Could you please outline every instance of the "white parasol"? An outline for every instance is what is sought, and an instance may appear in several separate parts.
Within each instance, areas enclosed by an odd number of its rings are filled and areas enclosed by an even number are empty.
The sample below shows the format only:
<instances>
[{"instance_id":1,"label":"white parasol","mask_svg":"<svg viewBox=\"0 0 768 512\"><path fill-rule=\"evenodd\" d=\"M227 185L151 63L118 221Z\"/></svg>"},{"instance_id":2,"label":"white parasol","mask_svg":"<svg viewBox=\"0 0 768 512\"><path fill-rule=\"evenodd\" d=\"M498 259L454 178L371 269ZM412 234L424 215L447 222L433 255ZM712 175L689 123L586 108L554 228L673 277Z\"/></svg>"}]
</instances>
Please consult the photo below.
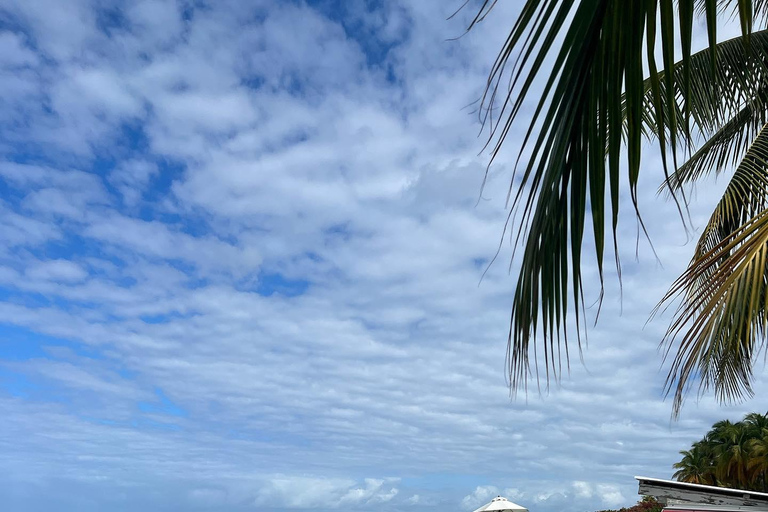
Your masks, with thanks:
<instances>
[{"instance_id":1,"label":"white parasol","mask_svg":"<svg viewBox=\"0 0 768 512\"><path fill-rule=\"evenodd\" d=\"M474 511L475 512L528 512L528 509L512 502L503 497L498 496L490 502Z\"/></svg>"}]
</instances>

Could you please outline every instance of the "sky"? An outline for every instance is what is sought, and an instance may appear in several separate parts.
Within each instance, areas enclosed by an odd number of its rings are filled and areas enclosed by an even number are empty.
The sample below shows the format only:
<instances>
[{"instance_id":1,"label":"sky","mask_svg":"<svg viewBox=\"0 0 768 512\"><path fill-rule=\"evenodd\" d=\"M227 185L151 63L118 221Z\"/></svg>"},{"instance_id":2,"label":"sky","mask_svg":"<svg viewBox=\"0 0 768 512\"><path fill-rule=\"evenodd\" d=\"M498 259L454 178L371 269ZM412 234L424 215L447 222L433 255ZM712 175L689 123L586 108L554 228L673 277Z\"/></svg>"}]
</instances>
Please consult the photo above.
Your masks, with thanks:
<instances>
[{"instance_id":1,"label":"sky","mask_svg":"<svg viewBox=\"0 0 768 512\"><path fill-rule=\"evenodd\" d=\"M514 280L509 243L501 242L515 145L522 135L514 131L480 191L489 157L472 104L481 94L489 68L515 16L516 2L502 2L482 24L462 37L474 4L449 20L462 1L319 1L0 0L0 462L0 506L11 511L470 511L500 493L535 512L584 512L630 505L638 499L635 475L669 478L678 452L703 435L713 422L760 409L768 381L758 367L755 400L723 408L708 395L690 397L677 422L663 393L665 369L657 346L666 328L665 318L647 322L651 310L690 257L695 232L685 233L673 205L654 195L662 172L652 153L645 159L639 197L658 259L638 233L631 212L624 212L620 228L623 292L609 273L604 306L580 362L576 355L562 382L511 398L505 377L506 339ZM690 210L693 227L701 227L723 182L700 187ZM588 297L597 297L595 266L590 259L584 268Z\"/></svg>"}]
</instances>

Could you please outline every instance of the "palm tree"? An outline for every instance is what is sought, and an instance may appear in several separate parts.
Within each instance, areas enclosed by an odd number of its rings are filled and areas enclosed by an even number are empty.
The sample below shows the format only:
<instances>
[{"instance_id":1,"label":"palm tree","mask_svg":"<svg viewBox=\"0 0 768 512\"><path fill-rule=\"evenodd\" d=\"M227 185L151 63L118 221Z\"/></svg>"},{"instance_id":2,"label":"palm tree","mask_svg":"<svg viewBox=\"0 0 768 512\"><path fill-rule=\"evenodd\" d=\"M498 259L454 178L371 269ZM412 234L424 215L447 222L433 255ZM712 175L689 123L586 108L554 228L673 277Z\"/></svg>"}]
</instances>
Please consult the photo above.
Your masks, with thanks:
<instances>
[{"instance_id":1,"label":"palm tree","mask_svg":"<svg viewBox=\"0 0 768 512\"><path fill-rule=\"evenodd\" d=\"M721 456L729 451L733 436L731 435L737 425L728 420L723 420L715 423L710 431L705 436L701 442L706 445L712 457L713 461L719 460Z\"/></svg>"},{"instance_id":2,"label":"palm tree","mask_svg":"<svg viewBox=\"0 0 768 512\"><path fill-rule=\"evenodd\" d=\"M768 316L766 306L768 278L768 31L764 30L768 16L767 0L526 0L490 73L480 110L483 123L490 127L489 145L493 162L509 134L521 121L522 107L537 90L532 118L525 123L510 192L510 222L517 222L515 239L522 247L520 270L514 294L509 333L509 375L513 392L524 386L538 364L530 362L530 353L541 345L546 378L558 379L562 370L561 347L567 363L569 346L575 341L580 351L585 317L581 268L586 224L591 223L602 299L605 245L612 242L617 272L621 279L617 234L624 168L633 209L643 229L637 198L643 138L655 139L663 161L662 189L679 205L682 223L687 202L685 187L708 175L733 170L731 181L696 245L692 261L661 302L681 301L664 340L667 352L674 351L665 389L674 393L673 414L678 414L688 386L698 379L701 391L712 389L721 402L749 396L755 354L763 347ZM717 16L733 14L740 21L742 36L728 41L717 41ZM693 54L691 41L696 17L705 20L709 45L705 50ZM496 0L484 0L471 28L489 14ZM681 43L682 60L675 63L676 41Z\"/></svg>"},{"instance_id":3,"label":"palm tree","mask_svg":"<svg viewBox=\"0 0 768 512\"><path fill-rule=\"evenodd\" d=\"M753 485L761 491L768 491L768 427L764 427L758 431L753 430L753 434L750 444L751 457L748 466L752 476Z\"/></svg>"},{"instance_id":4,"label":"palm tree","mask_svg":"<svg viewBox=\"0 0 768 512\"><path fill-rule=\"evenodd\" d=\"M761 491L768 489L766 478L768 471L768 415L752 413L745 416L743 420L735 423L725 420L715 423L703 438L692 445L690 450L681 451L682 459L672 466L677 470L672 477L682 481Z\"/></svg>"},{"instance_id":5,"label":"palm tree","mask_svg":"<svg viewBox=\"0 0 768 512\"><path fill-rule=\"evenodd\" d=\"M728 427L724 433L726 437L726 443L721 446L717 456L716 471L719 481L736 488L747 488L751 486L752 480L748 470L749 463L751 456L749 431L745 423L739 422Z\"/></svg>"},{"instance_id":6,"label":"palm tree","mask_svg":"<svg viewBox=\"0 0 768 512\"><path fill-rule=\"evenodd\" d=\"M711 457L706 451L704 446L695 443L690 450L684 450L679 452L683 457L680 462L674 464L673 467L677 470L672 477L678 480L690 483L708 485L715 485L716 483L714 476Z\"/></svg>"},{"instance_id":7,"label":"palm tree","mask_svg":"<svg viewBox=\"0 0 768 512\"><path fill-rule=\"evenodd\" d=\"M768 414L764 415L759 413L749 413L744 417L743 421L747 427L753 435L757 435L761 434L763 430L768 428Z\"/></svg>"}]
</instances>

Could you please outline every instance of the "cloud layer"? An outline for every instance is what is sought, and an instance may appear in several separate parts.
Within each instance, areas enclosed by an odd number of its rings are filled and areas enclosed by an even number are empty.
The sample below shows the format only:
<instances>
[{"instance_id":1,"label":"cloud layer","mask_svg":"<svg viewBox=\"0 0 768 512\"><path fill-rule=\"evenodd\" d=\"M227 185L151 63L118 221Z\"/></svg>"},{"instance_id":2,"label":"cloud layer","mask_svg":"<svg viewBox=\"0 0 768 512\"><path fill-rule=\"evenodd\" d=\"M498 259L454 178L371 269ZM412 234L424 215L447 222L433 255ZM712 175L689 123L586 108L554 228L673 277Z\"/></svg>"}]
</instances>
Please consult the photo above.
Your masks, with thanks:
<instances>
[{"instance_id":1,"label":"cloud layer","mask_svg":"<svg viewBox=\"0 0 768 512\"><path fill-rule=\"evenodd\" d=\"M669 423L670 403L663 402L658 341L665 325L657 320L644 327L649 311L690 255L673 206L654 197L656 172L640 189L660 265L645 245L634 260L636 233L630 214L623 225L624 298L611 280L598 327L591 330L583 367L573 356L570 376L557 386L510 401L505 380L504 353L512 284L507 244L481 281L502 237L510 166L501 157L480 195L487 160L471 109L513 14L501 5L481 28L459 39L471 10L445 22L456 6L435 1L370 3L237 2L30 0L0 4L0 188L0 294L0 400L1 494L13 510L71 510L470 510L500 493L536 512L593 510L635 501L634 474L668 477L676 454L721 417L736 418L757 404L721 409L708 397L688 405L680 422ZM692 217L699 226L717 190L703 189Z\"/></svg>"}]
</instances>

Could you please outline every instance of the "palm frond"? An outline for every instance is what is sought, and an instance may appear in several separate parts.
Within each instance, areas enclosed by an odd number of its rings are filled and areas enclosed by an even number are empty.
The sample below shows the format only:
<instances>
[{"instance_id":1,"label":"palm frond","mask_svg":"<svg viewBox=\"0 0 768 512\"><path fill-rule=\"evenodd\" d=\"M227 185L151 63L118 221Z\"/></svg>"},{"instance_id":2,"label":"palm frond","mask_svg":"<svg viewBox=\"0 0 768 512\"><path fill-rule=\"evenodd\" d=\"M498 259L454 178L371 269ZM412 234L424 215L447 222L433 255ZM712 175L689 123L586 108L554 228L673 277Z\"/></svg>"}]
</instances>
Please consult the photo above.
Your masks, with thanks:
<instances>
[{"instance_id":1,"label":"palm frond","mask_svg":"<svg viewBox=\"0 0 768 512\"><path fill-rule=\"evenodd\" d=\"M763 124L748 150L741 160L722 197L716 206L697 244L694 258L699 258L712 250L737 229L768 206L768 124Z\"/></svg>"},{"instance_id":2,"label":"palm frond","mask_svg":"<svg viewBox=\"0 0 768 512\"><path fill-rule=\"evenodd\" d=\"M741 239L737 244L729 243L768 209L768 125L764 125L741 161L715 209L697 244L693 260L684 274L673 286L665 301L676 295L683 295L683 301L665 338L670 347L676 336L682 333L682 339L668 377L668 389L675 385L675 411L679 411L686 383L693 373L698 375L703 390L712 388L722 400L733 400L751 394L749 384L756 345L762 346L760 341L754 338L762 336L765 328L765 300L766 260L758 245L753 252L743 250L741 246L748 246L747 241ZM722 289L724 278L731 278L727 292ZM734 269L741 269L742 277L734 278Z\"/></svg>"},{"instance_id":3,"label":"palm frond","mask_svg":"<svg viewBox=\"0 0 768 512\"><path fill-rule=\"evenodd\" d=\"M752 369L756 354L763 349L767 318L766 298L768 251L768 209L763 208L755 216L727 234L711 249L695 257L684 274L675 282L663 302L681 296L683 300L666 335L669 350L676 338L680 339L667 380L667 390L674 390L674 412L679 412L689 380L695 377L699 379L701 392L712 389L721 401L732 401L751 395ZM744 161L754 153L761 153L763 174L768 166L768 138L761 133L759 151L753 146ZM718 219L713 221L713 225L720 224ZM735 197L742 192L733 192Z\"/></svg>"},{"instance_id":4,"label":"palm frond","mask_svg":"<svg viewBox=\"0 0 768 512\"><path fill-rule=\"evenodd\" d=\"M693 86L691 98L687 100L680 90L675 93L679 102L690 102L695 132L706 141L695 153L662 183L660 189L675 193L685 185L711 173L719 173L726 169L735 166L766 120L768 101L768 30L752 33L750 50L745 52L743 38L737 38L718 44L715 50L706 49L692 56L690 62ZM680 63L675 67L676 85L684 78L685 65ZM651 134L656 135L657 125L654 116L645 115ZM646 93L646 110L650 111L652 107L651 93ZM711 72L710 60L712 55L716 56L716 73Z\"/></svg>"},{"instance_id":5,"label":"palm frond","mask_svg":"<svg viewBox=\"0 0 768 512\"><path fill-rule=\"evenodd\" d=\"M710 173L719 174L727 169L731 169L737 165L767 120L768 113L764 107L748 103L700 146L690 158L665 180L659 188L659 192L677 191L685 185L696 181ZM768 89L759 90L760 101L768 100Z\"/></svg>"},{"instance_id":6,"label":"palm frond","mask_svg":"<svg viewBox=\"0 0 768 512\"><path fill-rule=\"evenodd\" d=\"M753 21L763 25L768 21L768 0L751 0L752 8L754 15ZM734 0L717 0L720 5L720 9L722 13L737 17L739 16L738 5L734 6ZM742 4L745 0L741 0ZM744 22L742 19L742 27Z\"/></svg>"},{"instance_id":7,"label":"palm frond","mask_svg":"<svg viewBox=\"0 0 768 512\"><path fill-rule=\"evenodd\" d=\"M591 214L596 260L602 285L606 230L612 231L614 250L618 256L617 231L623 161L625 165L633 208L637 211L637 184L639 179L643 132L655 125L667 177L666 156L669 149L675 165L678 149L689 140L692 125L706 127L720 117L715 94L718 81L706 82L695 73L691 45L695 7L706 17L710 43L716 42L716 0L680 0L676 3L654 0L630 2L619 0L527 0L493 66L482 103L482 120L490 128L491 160L497 157L531 92L539 94L528 127L524 130L510 192L511 216L519 218L515 240L523 246L521 265L513 300L508 346L510 386L513 392L526 384L532 368L529 358L541 337L547 379L561 375L563 357L568 362L568 332L573 329L580 349L583 318L581 259L587 213ZM682 41L682 73L659 73L655 55L658 32L663 69L674 69L676 39ZM750 2L734 1L746 34L750 31L754 13ZM742 74L727 72L721 77L746 89L751 86ZM711 56L707 63L712 76L719 74L719 61ZM485 1L478 17L485 16L494 3ZM652 75L647 83L642 73L644 62ZM747 52L746 44L739 44L738 51ZM521 163L523 155L529 155L527 162Z\"/></svg>"}]
</instances>

